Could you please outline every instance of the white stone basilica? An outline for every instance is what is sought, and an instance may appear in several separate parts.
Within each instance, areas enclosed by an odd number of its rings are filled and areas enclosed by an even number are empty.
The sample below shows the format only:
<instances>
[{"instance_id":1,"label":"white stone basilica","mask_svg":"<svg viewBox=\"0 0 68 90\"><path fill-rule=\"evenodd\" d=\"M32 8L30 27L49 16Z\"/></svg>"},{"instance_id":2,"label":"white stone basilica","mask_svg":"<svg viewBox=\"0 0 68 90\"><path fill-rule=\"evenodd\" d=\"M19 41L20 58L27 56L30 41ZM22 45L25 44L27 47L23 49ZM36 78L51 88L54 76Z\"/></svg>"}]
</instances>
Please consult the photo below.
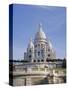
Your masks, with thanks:
<instances>
[{"instance_id":1,"label":"white stone basilica","mask_svg":"<svg viewBox=\"0 0 68 90\"><path fill-rule=\"evenodd\" d=\"M27 50L24 54L24 60L28 60L26 61L36 63L41 63L46 62L46 59L51 59L49 60L57 58L56 57L55 52L50 41L51 40L48 40L44 32L43 33L43 28L41 22L39 25L39 29L35 36L34 43L31 39L28 45Z\"/></svg>"}]
</instances>

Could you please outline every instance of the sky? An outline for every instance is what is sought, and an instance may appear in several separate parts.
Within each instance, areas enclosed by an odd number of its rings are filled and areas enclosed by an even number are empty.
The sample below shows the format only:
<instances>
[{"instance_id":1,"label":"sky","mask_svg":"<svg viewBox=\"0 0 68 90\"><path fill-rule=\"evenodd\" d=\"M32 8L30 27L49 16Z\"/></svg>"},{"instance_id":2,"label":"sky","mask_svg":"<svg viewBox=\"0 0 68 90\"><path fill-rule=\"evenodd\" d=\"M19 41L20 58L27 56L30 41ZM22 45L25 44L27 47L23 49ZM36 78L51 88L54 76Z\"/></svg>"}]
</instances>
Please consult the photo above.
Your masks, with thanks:
<instances>
[{"instance_id":1,"label":"sky","mask_svg":"<svg viewBox=\"0 0 68 90\"><path fill-rule=\"evenodd\" d=\"M66 56L66 8L64 7L60 7L48 6L44 6L38 5L40 6L31 5L15 4L13 6L13 59L19 60L23 59L24 55L25 50L26 51L28 44L30 40L31 37L33 41L33 38L34 40L35 35L38 30L38 26L41 21L43 28L43 30L46 36L51 42L54 49L55 49L57 59L58 58L65 58Z\"/></svg>"}]
</instances>

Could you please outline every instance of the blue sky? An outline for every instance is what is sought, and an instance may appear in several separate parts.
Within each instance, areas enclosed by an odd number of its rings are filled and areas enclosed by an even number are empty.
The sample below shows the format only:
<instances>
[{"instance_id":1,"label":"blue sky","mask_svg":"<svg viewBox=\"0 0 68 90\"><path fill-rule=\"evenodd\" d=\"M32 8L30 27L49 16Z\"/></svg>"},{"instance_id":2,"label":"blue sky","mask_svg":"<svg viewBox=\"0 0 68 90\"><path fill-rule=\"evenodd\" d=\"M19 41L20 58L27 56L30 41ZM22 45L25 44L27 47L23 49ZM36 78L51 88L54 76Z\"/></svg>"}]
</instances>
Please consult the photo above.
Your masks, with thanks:
<instances>
[{"instance_id":1,"label":"blue sky","mask_svg":"<svg viewBox=\"0 0 68 90\"><path fill-rule=\"evenodd\" d=\"M40 6L30 5L14 4L13 7L13 59L23 59L24 53L26 50L28 43L30 39L30 38L34 39L35 35L38 30L38 24L41 22L43 26L43 30L45 33L47 37L51 42L56 52L57 59L58 58L62 58L66 57L66 9L65 7L61 7L47 6Z\"/></svg>"}]
</instances>

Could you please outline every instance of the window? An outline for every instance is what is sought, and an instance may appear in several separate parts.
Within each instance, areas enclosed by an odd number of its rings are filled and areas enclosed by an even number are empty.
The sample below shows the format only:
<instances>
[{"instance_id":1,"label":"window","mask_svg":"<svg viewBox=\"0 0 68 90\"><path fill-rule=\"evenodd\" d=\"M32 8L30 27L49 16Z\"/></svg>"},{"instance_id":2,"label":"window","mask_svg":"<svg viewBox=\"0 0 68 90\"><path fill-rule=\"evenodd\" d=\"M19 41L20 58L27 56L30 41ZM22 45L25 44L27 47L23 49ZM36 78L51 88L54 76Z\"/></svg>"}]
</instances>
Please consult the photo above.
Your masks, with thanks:
<instances>
[{"instance_id":1,"label":"window","mask_svg":"<svg viewBox=\"0 0 68 90\"><path fill-rule=\"evenodd\" d=\"M43 58L41 61L42 62L44 62Z\"/></svg>"},{"instance_id":2,"label":"window","mask_svg":"<svg viewBox=\"0 0 68 90\"><path fill-rule=\"evenodd\" d=\"M38 45L35 45L35 49L37 46Z\"/></svg>"},{"instance_id":3,"label":"window","mask_svg":"<svg viewBox=\"0 0 68 90\"><path fill-rule=\"evenodd\" d=\"M33 61L36 62L36 60Z\"/></svg>"},{"instance_id":4,"label":"window","mask_svg":"<svg viewBox=\"0 0 68 90\"><path fill-rule=\"evenodd\" d=\"M31 54L31 49L29 51Z\"/></svg>"},{"instance_id":5,"label":"window","mask_svg":"<svg viewBox=\"0 0 68 90\"><path fill-rule=\"evenodd\" d=\"M38 56L40 56L40 52L38 50Z\"/></svg>"},{"instance_id":6,"label":"window","mask_svg":"<svg viewBox=\"0 0 68 90\"><path fill-rule=\"evenodd\" d=\"M50 57L50 54L48 54L48 57Z\"/></svg>"},{"instance_id":7,"label":"window","mask_svg":"<svg viewBox=\"0 0 68 90\"><path fill-rule=\"evenodd\" d=\"M41 44L41 48L44 48L44 44Z\"/></svg>"},{"instance_id":8,"label":"window","mask_svg":"<svg viewBox=\"0 0 68 90\"><path fill-rule=\"evenodd\" d=\"M31 59L31 55L29 55L30 60Z\"/></svg>"},{"instance_id":9,"label":"window","mask_svg":"<svg viewBox=\"0 0 68 90\"><path fill-rule=\"evenodd\" d=\"M40 60L37 61L40 62Z\"/></svg>"},{"instance_id":10,"label":"window","mask_svg":"<svg viewBox=\"0 0 68 90\"><path fill-rule=\"evenodd\" d=\"M50 49L47 50L50 51Z\"/></svg>"}]
</instances>

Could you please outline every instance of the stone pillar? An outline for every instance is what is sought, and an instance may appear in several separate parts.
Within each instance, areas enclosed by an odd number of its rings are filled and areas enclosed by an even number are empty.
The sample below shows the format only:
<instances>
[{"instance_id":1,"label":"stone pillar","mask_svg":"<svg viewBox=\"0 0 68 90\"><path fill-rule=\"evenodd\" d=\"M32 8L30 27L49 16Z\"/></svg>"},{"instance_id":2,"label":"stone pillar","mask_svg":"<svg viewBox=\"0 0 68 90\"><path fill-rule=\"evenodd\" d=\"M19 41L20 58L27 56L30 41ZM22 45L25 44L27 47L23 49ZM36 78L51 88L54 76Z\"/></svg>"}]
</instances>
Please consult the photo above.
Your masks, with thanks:
<instances>
[{"instance_id":1,"label":"stone pillar","mask_svg":"<svg viewBox=\"0 0 68 90\"><path fill-rule=\"evenodd\" d=\"M31 77L27 77L26 80L26 86L33 84L31 82Z\"/></svg>"}]
</instances>

